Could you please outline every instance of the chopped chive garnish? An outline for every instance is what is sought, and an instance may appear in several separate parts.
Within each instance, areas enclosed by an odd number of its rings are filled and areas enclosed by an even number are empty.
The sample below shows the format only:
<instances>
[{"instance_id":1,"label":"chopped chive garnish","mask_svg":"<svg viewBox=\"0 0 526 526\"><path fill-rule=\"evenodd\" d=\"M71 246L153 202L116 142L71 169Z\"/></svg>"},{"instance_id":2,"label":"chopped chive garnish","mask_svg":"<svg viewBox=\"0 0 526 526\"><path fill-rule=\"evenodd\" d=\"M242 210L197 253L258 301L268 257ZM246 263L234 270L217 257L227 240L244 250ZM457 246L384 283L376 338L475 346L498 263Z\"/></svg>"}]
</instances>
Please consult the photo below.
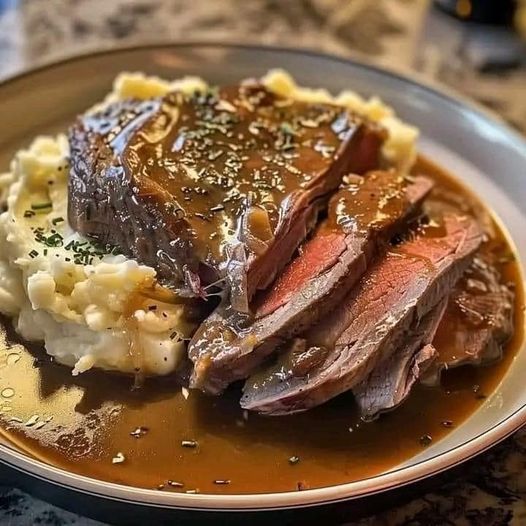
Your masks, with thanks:
<instances>
[{"instance_id":1,"label":"chopped chive garnish","mask_svg":"<svg viewBox=\"0 0 526 526\"><path fill-rule=\"evenodd\" d=\"M53 207L51 202L43 202L41 203L37 203L31 204L31 209L34 210L41 210Z\"/></svg>"},{"instance_id":2,"label":"chopped chive garnish","mask_svg":"<svg viewBox=\"0 0 526 526\"><path fill-rule=\"evenodd\" d=\"M37 257L39 253L37 253L39 252L33 249L29 253L29 255L32 259L33 258Z\"/></svg>"},{"instance_id":3,"label":"chopped chive garnish","mask_svg":"<svg viewBox=\"0 0 526 526\"><path fill-rule=\"evenodd\" d=\"M59 234L57 233L52 235L47 238L46 243L49 246L57 247L63 245L63 237Z\"/></svg>"},{"instance_id":4,"label":"chopped chive garnish","mask_svg":"<svg viewBox=\"0 0 526 526\"><path fill-rule=\"evenodd\" d=\"M117 255L121 253L118 248L111 245L100 245L95 242L72 240L67 243L64 249L71 252L72 258L66 258L66 262L73 260L75 264L84 265L91 265L95 258L101 258L107 255ZM48 247L60 247L64 246L64 239L62 235L54 229L51 229L49 236L43 227L33 228L32 229L36 241ZM65 221L64 217L57 217L51 220L53 225ZM31 216L36 212L29 211ZM40 205L32 205L33 207Z\"/></svg>"},{"instance_id":5,"label":"chopped chive garnish","mask_svg":"<svg viewBox=\"0 0 526 526\"><path fill-rule=\"evenodd\" d=\"M24 218L27 218L32 217L36 215L34 211L32 210L26 210L23 215Z\"/></svg>"}]
</instances>

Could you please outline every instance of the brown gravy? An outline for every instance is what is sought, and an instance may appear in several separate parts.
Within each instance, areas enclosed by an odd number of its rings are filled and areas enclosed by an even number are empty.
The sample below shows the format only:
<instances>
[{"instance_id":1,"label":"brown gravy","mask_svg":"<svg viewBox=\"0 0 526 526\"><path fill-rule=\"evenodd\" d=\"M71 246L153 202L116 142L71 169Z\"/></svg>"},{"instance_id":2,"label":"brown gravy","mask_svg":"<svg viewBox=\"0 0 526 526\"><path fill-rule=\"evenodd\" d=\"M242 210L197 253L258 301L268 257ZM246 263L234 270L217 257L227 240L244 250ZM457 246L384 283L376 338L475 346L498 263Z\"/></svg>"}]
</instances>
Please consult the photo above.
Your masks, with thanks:
<instances>
[{"instance_id":1,"label":"brown gravy","mask_svg":"<svg viewBox=\"0 0 526 526\"><path fill-rule=\"evenodd\" d=\"M124 105L116 110L105 110L93 117L84 117L86 128L99 134L103 143L96 146L102 149L110 147L123 159L123 168L139 190L137 198L147 205L165 207L168 202L173 208L172 213L163 215L163 227L191 246L199 261L208 263L214 268L227 260L226 247L236 234L238 220L248 198L254 213L248 220L248 229L258 240L265 241L274 235L281 217L284 200L297 188L308 189L329 168L359 128L360 124L351 113L337 106L324 104L310 104L279 97L258 84L243 84L188 96L175 91L156 101L149 101L130 109Z\"/></svg>"},{"instance_id":2,"label":"brown gravy","mask_svg":"<svg viewBox=\"0 0 526 526\"><path fill-rule=\"evenodd\" d=\"M73 378L67 368L52 363L41 349L28 351L21 343L2 344L0 352L0 434L31 456L72 472L103 480L141 487L180 492L197 489L200 493L242 493L284 491L326 486L353 481L381 473L419 453L432 440L439 440L453 427L460 425L498 385L523 340L524 300L519 264L509 257L502 257L499 269L506 280L516 284L515 335L508 344L502 361L490 367L464 367L444 373L439 389L417 386L407 402L395 411L368 425L360 421L351 396L344 395L325 405L303 414L286 417L264 417L243 413L238 405L239 389L231 389L222 397L212 398L191 391L187 399L173 378L149 379L141 389L132 390L133 379L97 371ZM414 171L434 177L438 187L433 198L488 217L483 208L463 186L427 160L420 158ZM495 234L483 249L511 255L513 251L498 226L490 221ZM436 345L446 345L442 338Z\"/></svg>"}]
</instances>

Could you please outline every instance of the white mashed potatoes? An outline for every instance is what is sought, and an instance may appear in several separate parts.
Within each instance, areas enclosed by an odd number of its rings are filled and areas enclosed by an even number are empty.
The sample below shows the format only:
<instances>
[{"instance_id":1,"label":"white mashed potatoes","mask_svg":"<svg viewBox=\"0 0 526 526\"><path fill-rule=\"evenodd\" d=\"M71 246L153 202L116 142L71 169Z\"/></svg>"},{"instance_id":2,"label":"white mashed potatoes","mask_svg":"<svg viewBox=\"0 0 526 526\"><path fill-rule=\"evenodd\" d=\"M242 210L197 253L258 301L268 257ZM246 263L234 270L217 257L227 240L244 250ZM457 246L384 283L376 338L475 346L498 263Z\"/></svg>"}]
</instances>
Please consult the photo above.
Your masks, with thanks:
<instances>
[{"instance_id":1,"label":"white mashed potatoes","mask_svg":"<svg viewBox=\"0 0 526 526\"><path fill-rule=\"evenodd\" d=\"M67 222L67 202L68 144L65 135L54 137L38 137L27 150L19 151L12 163L10 172L0 175L0 198L8 210L0 215L0 312L13 318L16 329L25 340L43 342L47 352L59 362L72 367L74 375L95 367L131 373L140 368L145 375L163 375L174 371L184 357L185 342L195 327L185 319L183 306L154 299L155 270L102 247L96 246L72 231ZM415 159L417 130L397 119L392 110L376 98L365 100L348 90L333 98L326 90L314 90L298 87L287 73L275 70L268 73L262 80L268 88L282 95L309 101L337 102L383 125L390 132L382 153L391 163L404 170L409 168ZM101 105L118 99L132 97L144 99L162 95L174 88L188 92L206 89L206 83L198 78L187 78L172 82L139 74L124 73L116 79L113 90Z\"/></svg>"}]
</instances>

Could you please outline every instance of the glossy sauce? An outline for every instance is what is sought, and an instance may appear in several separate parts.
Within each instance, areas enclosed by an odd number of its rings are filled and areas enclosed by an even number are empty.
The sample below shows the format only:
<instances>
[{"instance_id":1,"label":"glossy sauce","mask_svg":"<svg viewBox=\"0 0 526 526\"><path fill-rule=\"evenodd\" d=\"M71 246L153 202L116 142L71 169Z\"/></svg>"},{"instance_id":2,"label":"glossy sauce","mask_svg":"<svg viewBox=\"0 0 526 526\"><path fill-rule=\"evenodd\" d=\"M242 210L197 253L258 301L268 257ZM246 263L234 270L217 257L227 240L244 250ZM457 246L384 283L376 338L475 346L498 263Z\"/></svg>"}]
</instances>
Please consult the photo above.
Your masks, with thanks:
<instances>
[{"instance_id":1,"label":"glossy sauce","mask_svg":"<svg viewBox=\"0 0 526 526\"><path fill-rule=\"evenodd\" d=\"M360 421L351 395L344 395L321 407L290 417L262 417L242 412L238 404L240 393L235 387L219 398L210 398L191 391L187 399L173 378L148 379L141 389L132 390L133 379L101 372L92 372L73 378L67 368L53 364L41 350L26 351L21 344L10 343L0 352L0 413L4 438L35 457L73 472L104 480L164 491L198 490L202 493L245 493L295 490L344 483L381 473L419 453L431 439L436 442L480 406L501 380L523 340L524 302L520 272L514 259L508 256L497 263L505 281L515 282L515 332L500 362L490 367L465 367L446 372L439 388L416 387L406 403L377 421L365 424ZM476 214L494 232L482 250L502 253L504 243L508 255L513 254L503 235L484 210L463 187L430 163L420 159L414 172L432 176L438 184L431 200ZM438 348L448 343L440 340Z\"/></svg>"},{"instance_id":2,"label":"glossy sauce","mask_svg":"<svg viewBox=\"0 0 526 526\"><path fill-rule=\"evenodd\" d=\"M330 199L327 212L327 218L317 227L314 235L300 248L301 256L293 259L276 279L272 286L258 295L252 307L256 313L256 318L263 318L288 302L308 281L332 266L347 247L346 236L365 240L372 237L375 230L380 231L396 224L409 207L406 191L407 182L404 177L393 172L379 170L368 173L367 178L355 175L345 175L343 185Z\"/></svg>"},{"instance_id":3,"label":"glossy sauce","mask_svg":"<svg viewBox=\"0 0 526 526\"><path fill-rule=\"evenodd\" d=\"M162 223L183 246L191 246L191 253L215 269L228 259L226 247L239 237L241 229L250 250L257 254L262 245L275 235L284 209L290 206L291 194L318 184L319 176L331 167L360 126L353 115L340 107L326 104L309 104L277 96L258 84L243 84L190 95L174 92L154 101L139 104L139 110L121 104L122 111L109 109L85 119L86 129L96 132L109 147L122 159L124 172L131 181L136 198L147 206L158 210ZM241 224L245 215L247 224Z\"/></svg>"},{"instance_id":4,"label":"glossy sauce","mask_svg":"<svg viewBox=\"0 0 526 526\"><path fill-rule=\"evenodd\" d=\"M347 232L366 234L372 230L379 230L384 226L394 223L408 206L405 190L407 182L403 176L397 174L393 175L388 172L377 171L368 174L366 178L346 177L349 184L330 201L328 211L328 219L326 228Z\"/></svg>"}]
</instances>

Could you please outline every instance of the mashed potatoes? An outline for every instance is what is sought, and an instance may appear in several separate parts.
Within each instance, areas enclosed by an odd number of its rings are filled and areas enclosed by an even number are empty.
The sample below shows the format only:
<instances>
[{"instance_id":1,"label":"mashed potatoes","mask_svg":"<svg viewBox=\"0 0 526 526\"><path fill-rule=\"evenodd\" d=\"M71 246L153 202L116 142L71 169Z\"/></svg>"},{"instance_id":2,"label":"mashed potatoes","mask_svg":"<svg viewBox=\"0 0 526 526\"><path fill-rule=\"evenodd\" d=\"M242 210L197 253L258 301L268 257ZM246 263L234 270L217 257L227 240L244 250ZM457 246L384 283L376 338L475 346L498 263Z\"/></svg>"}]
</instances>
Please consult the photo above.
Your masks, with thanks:
<instances>
[{"instance_id":1,"label":"mashed potatoes","mask_svg":"<svg viewBox=\"0 0 526 526\"><path fill-rule=\"evenodd\" d=\"M96 246L72 231L67 223L67 172L68 145L65 136L55 138L43 137L36 139L28 150L20 151L13 162L11 174L2 179L7 187L7 211L0 216L0 311L15 318L15 328L27 341L44 341L47 352L59 362L73 367L73 375L95 366L130 373L138 369L147 374L167 374L175 369L184 355L185 347L183 339L190 336L193 326L184 320L183 307L151 299L156 271L115 253L110 248Z\"/></svg>"},{"instance_id":2,"label":"mashed potatoes","mask_svg":"<svg viewBox=\"0 0 526 526\"><path fill-rule=\"evenodd\" d=\"M72 367L75 374L97 367L131 373L139 369L145 374L158 375L168 374L177 368L185 353L185 342L195 327L185 318L183 306L161 301L155 291L155 270L115 253L114 248L95 245L72 231L67 222L68 143L65 136L37 138L28 149L19 151L12 163L10 172L0 176L0 198L8 208L0 217L0 312L13 318L17 331L27 340L44 342L47 352L59 362ZM289 75L281 71L271 71L262 80L269 89L283 95L310 101L337 102L367 116L387 128L389 135L382 154L401 169L408 169L415 157L416 130L398 120L391 109L375 98L365 101L353 92L344 92L334 98L323 90L312 90L298 87ZM116 79L113 90L100 106L119 99L131 97L143 99L162 95L174 88L188 92L206 89L206 83L196 77L173 82L137 74L122 74Z\"/></svg>"},{"instance_id":3,"label":"mashed potatoes","mask_svg":"<svg viewBox=\"0 0 526 526\"><path fill-rule=\"evenodd\" d=\"M397 118L392 108L386 105L376 96L366 100L353 91L347 90L342 91L338 96L332 96L326 89L314 89L299 87L288 73L282 70L271 70L263 77L262 81L268 89L280 95L308 102L317 102L334 103L348 108L378 123L388 131L388 137L383 147L382 154L389 163L404 171L408 171L416 159L416 141L418 137L418 130Z\"/></svg>"}]
</instances>

